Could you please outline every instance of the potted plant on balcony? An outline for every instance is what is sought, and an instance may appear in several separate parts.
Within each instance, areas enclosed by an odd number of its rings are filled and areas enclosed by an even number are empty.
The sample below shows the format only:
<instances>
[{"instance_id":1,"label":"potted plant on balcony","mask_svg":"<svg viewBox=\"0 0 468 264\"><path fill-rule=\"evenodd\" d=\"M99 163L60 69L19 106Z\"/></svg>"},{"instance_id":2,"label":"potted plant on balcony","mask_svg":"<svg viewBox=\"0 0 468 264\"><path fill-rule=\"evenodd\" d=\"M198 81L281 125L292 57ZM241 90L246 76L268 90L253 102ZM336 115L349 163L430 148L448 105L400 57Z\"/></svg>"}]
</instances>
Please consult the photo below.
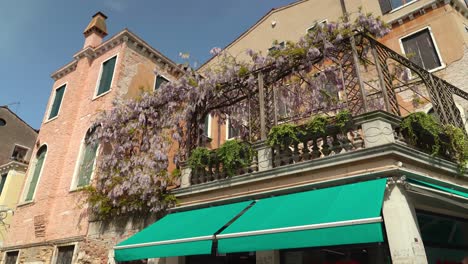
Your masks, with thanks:
<instances>
[{"instance_id":1,"label":"potted plant on balcony","mask_svg":"<svg viewBox=\"0 0 468 264\"><path fill-rule=\"evenodd\" d=\"M312 137L317 138L322 137L326 137L327 133L328 130L329 132L332 128L329 121L330 121L329 117L328 117L321 115L315 115L306 125L306 127L308 134L312 135Z\"/></svg>"},{"instance_id":2,"label":"potted plant on balcony","mask_svg":"<svg viewBox=\"0 0 468 264\"><path fill-rule=\"evenodd\" d=\"M409 143L424 150L431 152L433 156L434 155L438 154L440 150L440 136L442 129L439 123L432 116L422 112L416 112L411 114L404 118L401 124L402 133L404 137L408 139Z\"/></svg>"},{"instance_id":3,"label":"potted plant on balcony","mask_svg":"<svg viewBox=\"0 0 468 264\"><path fill-rule=\"evenodd\" d=\"M296 125L288 123L278 125L271 128L267 138L267 143L271 146L280 146L282 149L289 146L300 142L300 138L304 133L300 127Z\"/></svg>"},{"instance_id":4,"label":"potted plant on balcony","mask_svg":"<svg viewBox=\"0 0 468 264\"><path fill-rule=\"evenodd\" d=\"M202 147L196 147L192 152L188 160L188 164L189 166L192 170L192 176L204 176L206 172L206 170L210 163L211 157L211 152L209 149Z\"/></svg>"},{"instance_id":5,"label":"potted plant on balcony","mask_svg":"<svg viewBox=\"0 0 468 264\"><path fill-rule=\"evenodd\" d=\"M216 151L216 155L218 159L221 164L223 172L229 177L233 176L241 170L247 167L251 164L254 152L251 146L246 142L242 142L238 140L228 140L223 144Z\"/></svg>"}]
</instances>

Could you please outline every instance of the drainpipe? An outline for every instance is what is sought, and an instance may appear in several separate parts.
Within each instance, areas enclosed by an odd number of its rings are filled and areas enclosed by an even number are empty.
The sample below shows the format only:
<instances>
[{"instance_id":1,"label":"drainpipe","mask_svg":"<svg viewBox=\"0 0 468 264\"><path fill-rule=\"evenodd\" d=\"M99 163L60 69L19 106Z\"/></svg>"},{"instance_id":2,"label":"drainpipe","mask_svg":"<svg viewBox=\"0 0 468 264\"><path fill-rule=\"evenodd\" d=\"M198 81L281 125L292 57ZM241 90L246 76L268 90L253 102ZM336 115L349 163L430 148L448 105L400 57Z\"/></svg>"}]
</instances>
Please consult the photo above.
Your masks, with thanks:
<instances>
[{"instance_id":1,"label":"drainpipe","mask_svg":"<svg viewBox=\"0 0 468 264\"><path fill-rule=\"evenodd\" d=\"M345 0L340 0L342 12L344 20L344 22L349 22L349 18L348 13L346 7Z\"/></svg>"}]
</instances>

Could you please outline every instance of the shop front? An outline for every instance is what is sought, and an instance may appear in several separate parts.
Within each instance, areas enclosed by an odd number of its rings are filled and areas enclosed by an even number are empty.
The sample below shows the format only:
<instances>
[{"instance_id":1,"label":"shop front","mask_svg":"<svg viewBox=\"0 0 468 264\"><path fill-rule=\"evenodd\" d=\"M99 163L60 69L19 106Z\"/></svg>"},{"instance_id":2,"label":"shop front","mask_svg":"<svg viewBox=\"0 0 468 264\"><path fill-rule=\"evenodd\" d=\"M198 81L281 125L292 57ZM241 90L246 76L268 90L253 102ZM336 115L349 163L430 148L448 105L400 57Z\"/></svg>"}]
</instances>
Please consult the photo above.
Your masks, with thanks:
<instances>
[{"instance_id":1,"label":"shop front","mask_svg":"<svg viewBox=\"0 0 468 264\"><path fill-rule=\"evenodd\" d=\"M423 211L413 206L413 198L431 195L431 199L437 199L442 204L457 199L468 198L468 191L418 180L407 180L393 181L383 178L330 187L326 188L292 193L271 197L201 208L188 208L184 211L174 211L150 226L114 247L115 259L120 262L148 259L164 258L166 264L248 264L252 263L273 264L307 264L311 263L324 264L356 264L419 263L442 264L459 263L468 253L468 221L463 218L455 218ZM467 206L455 201L455 207Z\"/></svg>"},{"instance_id":2,"label":"shop front","mask_svg":"<svg viewBox=\"0 0 468 264\"><path fill-rule=\"evenodd\" d=\"M210 263L258 263L263 259L262 263L311 263L306 261L317 258L317 263L379 263L388 258L384 236L383 222L381 213L387 179L374 180L301 192L261 199L172 213L163 218L115 247L115 256L117 261L130 261L140 259L185 256L185 264ZM374 261L379 257L381 261Z\"/></svg>"}]
</instances>

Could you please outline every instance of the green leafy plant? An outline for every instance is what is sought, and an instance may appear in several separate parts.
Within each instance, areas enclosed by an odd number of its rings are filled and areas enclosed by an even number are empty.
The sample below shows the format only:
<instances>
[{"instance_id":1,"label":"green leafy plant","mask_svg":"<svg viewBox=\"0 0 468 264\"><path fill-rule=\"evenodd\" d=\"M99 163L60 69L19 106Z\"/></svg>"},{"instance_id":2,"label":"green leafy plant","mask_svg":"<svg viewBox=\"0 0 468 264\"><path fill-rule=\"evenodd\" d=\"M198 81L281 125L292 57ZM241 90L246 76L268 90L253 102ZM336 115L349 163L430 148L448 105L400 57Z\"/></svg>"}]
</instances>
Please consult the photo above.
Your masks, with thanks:
<instances>
[{"instance_id":1,"label":"green leafy plant","mask_svg":"<svg viewBox=\"0 0 468 264\"><path fill-rule=\"evenodd\" d=\"M326 134L326 128L329 123L329 118L325 116L321 115L316 115L318 116L315 116L307 123L306 128L307 126L307 131L315 135L316 136L322 136Z\"/></svg>"},{"instance_id":2,"label":"green leafy plant","mask_svg":"<svg viewBox=\"0 0 468 264\"><path fill-rule=\"evenodd\" d=\"M464 173L466 166L468 163L468 141L464 132L461 128L456 127L452 125L445 125L443 128L443 133L447 136L448 140L447 145L448 143L447 150L451 153L452 157L459 165L460 173Z\"/></svg>"},{"instance_id":3,"label":"green leafy plant","mask_svg":"<svg viewBox=\"0 0 468 264\"><path fill-rule=\"evenodd\" d=\"M350 110L341 110L335 117L335 125L342 131L344 131L352 122L352 116L351 112L348 111Z\"/></svg>"},{"instance_id":4,"label":"green leafy plant","mask_svg":"<svg viewBox=\"0 0 468 264\"><path fill-rule=\"evenodd\" d=\"M222 144L216 151L217 157L221 163L224 170L228 176L233 176L238 169L243 168L249 166L253 158L254 152L250 144L236 140L229 140Z\"/></svg>"},{"instance_id":5,"label":"green leafy plant","mask_svg":"<svg viewBox=\"0 0 468 264\"><path fill-rule=\"evenodd\" d=\"M407 135L410 143L411 144L427 150L431 152L433 156L434 155L438 154L440 149L440 138L439 136L442 131L441 125L435 120L433 116L427 114L422 112L416 112L409 115L403 119L401 124L402 132Z\"/></svg>"},{"instance_id":6,"label":"green leafy plant","mask_svg":"<svg viewBox=\"0 0 468 264\"><path fill-rule=\"evenodd\" d=\"M267 138L267 142L270 146L279 145L283 147L288 146L292 144L300 142L299 136L305 132L298 126L291 124L285 123L272 127L269 133Z\"/></svg>"},{"instance_id":7,"label":"green leafy plant","mask_svg":"<svg viewBox=\"0 0 468 264\"><path fill-rule=\"evenodd\" d=\"M209 165L210 159L211 159L211 155L210 151L206 148L202 147L196 147L192 152L188 160L188 164L191 169L193 170L197 170L202 169Z\"/></svg>"}]
</instances>

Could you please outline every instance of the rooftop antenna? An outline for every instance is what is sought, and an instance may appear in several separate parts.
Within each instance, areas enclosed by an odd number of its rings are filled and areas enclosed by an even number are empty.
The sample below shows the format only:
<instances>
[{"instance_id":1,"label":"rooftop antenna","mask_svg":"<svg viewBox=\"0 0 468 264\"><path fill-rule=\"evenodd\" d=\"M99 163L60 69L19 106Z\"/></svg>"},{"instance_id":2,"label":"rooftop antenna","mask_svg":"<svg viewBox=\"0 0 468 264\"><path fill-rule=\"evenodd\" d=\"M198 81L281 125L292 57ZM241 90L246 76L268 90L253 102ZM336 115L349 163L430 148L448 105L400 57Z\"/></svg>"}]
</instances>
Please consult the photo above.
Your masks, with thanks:
<instances>
[{"instance_id":1,"label":"rooftop antenna","mask_svg":"<svg viewBox=\"0 0 468 264\"><path fill-rule=\"evenodd\" d=\"M21 102L19 101L15 102L12 102L8 104L5 105L7 106L11 106L15 105L16 107L14 108L16 108L14 112L15 112L17 115L21 104Z\"/></svg>"}]
</instances>

